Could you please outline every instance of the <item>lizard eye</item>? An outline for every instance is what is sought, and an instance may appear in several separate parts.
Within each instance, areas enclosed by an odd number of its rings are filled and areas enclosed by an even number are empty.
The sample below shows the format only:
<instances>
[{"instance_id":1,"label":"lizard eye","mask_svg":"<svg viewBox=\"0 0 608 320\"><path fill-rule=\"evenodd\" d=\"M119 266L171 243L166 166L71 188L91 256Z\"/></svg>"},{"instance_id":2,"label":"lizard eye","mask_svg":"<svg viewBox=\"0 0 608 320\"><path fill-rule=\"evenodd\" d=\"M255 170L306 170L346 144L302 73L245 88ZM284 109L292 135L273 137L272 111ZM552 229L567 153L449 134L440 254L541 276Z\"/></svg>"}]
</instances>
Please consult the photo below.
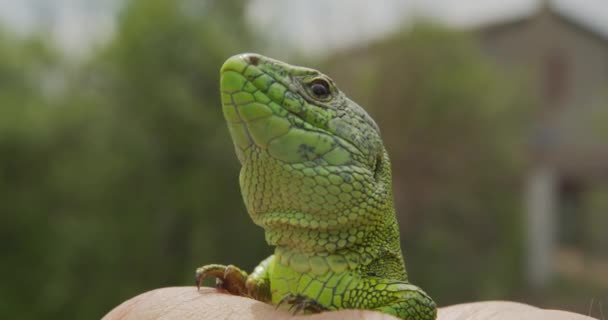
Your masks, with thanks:
<instances>
[{"instance_id":1,"label":"lizard eye","mask_svg":"<svg viewBox=\"0 0 608 320\"><path fill-rule=\"evenodd\" d=\"M314 79L310 84L310 90L313 95L317 98L325 100L325 99L329 98L331 92L329 83L326 80L322 79Z\"/></svg>"}]
</instances>

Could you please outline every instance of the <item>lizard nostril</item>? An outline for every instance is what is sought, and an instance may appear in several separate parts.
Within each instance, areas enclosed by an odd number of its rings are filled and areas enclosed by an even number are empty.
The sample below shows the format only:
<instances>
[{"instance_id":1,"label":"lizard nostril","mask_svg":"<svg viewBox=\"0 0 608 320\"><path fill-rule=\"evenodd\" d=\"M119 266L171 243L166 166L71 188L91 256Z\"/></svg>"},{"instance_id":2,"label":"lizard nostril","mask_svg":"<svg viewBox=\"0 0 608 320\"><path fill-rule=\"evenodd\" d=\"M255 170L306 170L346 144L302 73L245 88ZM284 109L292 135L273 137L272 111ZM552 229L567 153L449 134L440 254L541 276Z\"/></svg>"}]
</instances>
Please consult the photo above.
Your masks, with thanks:
<instances>
[{"instance_id":1,"label":"lizard nostril","mask_svg":"<svg viewBox=\"0 0 608 320\"><path fill-rule=\"evenodd\" d=\"M259 62L259 57L255 55L251 55L247 57L247 59L251 65L252 64L253 66L257 66Z\"/></svg>"}]
</instances>

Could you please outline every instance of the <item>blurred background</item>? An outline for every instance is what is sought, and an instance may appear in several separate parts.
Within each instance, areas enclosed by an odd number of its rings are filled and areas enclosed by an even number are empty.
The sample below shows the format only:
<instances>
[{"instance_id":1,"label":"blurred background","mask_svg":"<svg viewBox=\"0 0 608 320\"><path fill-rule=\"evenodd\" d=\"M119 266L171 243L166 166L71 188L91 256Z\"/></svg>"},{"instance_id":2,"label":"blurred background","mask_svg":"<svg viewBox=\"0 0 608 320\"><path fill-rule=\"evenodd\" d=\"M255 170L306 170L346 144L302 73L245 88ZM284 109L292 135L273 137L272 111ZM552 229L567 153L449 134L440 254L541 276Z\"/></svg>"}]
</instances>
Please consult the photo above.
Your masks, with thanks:
<instances>
[{"instance_id":1,"label":"blurred background","mask_svg":"<svg viewBox=\"0 0 608 320\"><path fill-rule=\"evenodd\" d=\"M600 317L608 313L608 57L608 5L604 0L518 1L370 1L190 0L0 0L0 275L0 313L5 318L32 319L97 319L127 298L160 286L193 285L194 268L209 263L232 263L250 270L272 251L264 242L263 232L250 221L241 200L237 179L239 166L220 110L218 72L223 61L233 54L252 51L325 71L353 99L365 107L378 122L391 157L404 253L412 281L430 293L441 306L479 300L508 299Z\"/></svg>"}]
</instances>

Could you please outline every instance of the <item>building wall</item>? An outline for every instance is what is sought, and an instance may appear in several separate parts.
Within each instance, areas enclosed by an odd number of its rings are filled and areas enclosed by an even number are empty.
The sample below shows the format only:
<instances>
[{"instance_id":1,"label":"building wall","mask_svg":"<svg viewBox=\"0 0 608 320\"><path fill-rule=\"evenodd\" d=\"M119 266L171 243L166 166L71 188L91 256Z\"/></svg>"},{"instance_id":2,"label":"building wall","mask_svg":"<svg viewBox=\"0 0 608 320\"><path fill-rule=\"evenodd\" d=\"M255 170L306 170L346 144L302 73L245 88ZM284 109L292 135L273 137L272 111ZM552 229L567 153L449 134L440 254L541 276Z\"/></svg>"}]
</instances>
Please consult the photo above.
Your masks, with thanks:
<instances>
[{"instance_id":1,"label":"building wall","mask_svg":"<svg viewBox=\"0 0 608 320\"><path fill-rule=\"evenodd\" d=\"M535 127L530 137L530 162L526 194L528 242L528 279L531 286L542 287L550 283L563 248L579 245L577 250L583 253L593 252L594 248L585 248L586 235L598 216L596 212L586 212L585 194L590 194L600 186L608 184L608 143L594 129L592 123L598 113L606 112L608 105L608 36L601 35L574 21L546 7L533 16L480 29L478 34L481 46L498 64L530 81L531 91L536 97L536 106L532 113ZM593 243L608 243L608 234L591 241Z\"/></svg>"},{"instance_id":2,"label":"building wall","mask_svg":"<svg viewBox=\"0 0 608 320\"><path fill-rule=\"evenodd\" d=\"M592 31L572 20L546 9L533 16L509 23L500 24L481 29L479 33L480 44L486 52L509 71L524 74L529 80L537 99L537 108L534 113L537 127L535 136L531 137L533 145L538 148L534 152L548 152L549 160L569 175L582 175L588 178L597 178L599 174L603 179L608 178L608 145L590 124L607 104L608 94L608 38ZM552 60L558 60L563 63L559 66L552 66ZM559 88L557 93L550 93L548 88ZM561 70L548 71L552 68Z\"/></svg>"}]
</instances>

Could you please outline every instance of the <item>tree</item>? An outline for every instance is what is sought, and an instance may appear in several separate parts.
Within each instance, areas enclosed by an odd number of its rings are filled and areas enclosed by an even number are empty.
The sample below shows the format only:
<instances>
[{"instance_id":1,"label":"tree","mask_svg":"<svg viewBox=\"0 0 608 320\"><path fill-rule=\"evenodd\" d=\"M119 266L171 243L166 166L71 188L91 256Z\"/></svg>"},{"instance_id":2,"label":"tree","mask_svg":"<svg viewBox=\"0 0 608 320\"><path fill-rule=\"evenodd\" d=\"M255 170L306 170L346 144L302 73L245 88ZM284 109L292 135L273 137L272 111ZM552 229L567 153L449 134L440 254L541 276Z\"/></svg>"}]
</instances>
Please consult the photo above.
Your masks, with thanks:
<instances>
[{"instance_id":1,"label":"tree","mask_svg":"<svg viewBox=\"0 0 608 320\"><path fill-rule=\"evenodd\" d=\"M3 115L0 120L0 139L3 206L8 215L2 215L2 235L9 257L2 267L7 278L0 292L0 308L9 315L22 319L57 318L98 318L125 299L158 286L193 284L194 269L200 265L219 261L234 262L250 268L269 253L261 230L248 221L238 187L238 163L221 113L218 82L220 65L229 55L250 50L253 39L246 31L242 20L244 1L134 0L128 2L119 16L115 36L82 66L69 65L53 55L38 42L0 39L0 96Z\"/></svg>"}]
</instances>

